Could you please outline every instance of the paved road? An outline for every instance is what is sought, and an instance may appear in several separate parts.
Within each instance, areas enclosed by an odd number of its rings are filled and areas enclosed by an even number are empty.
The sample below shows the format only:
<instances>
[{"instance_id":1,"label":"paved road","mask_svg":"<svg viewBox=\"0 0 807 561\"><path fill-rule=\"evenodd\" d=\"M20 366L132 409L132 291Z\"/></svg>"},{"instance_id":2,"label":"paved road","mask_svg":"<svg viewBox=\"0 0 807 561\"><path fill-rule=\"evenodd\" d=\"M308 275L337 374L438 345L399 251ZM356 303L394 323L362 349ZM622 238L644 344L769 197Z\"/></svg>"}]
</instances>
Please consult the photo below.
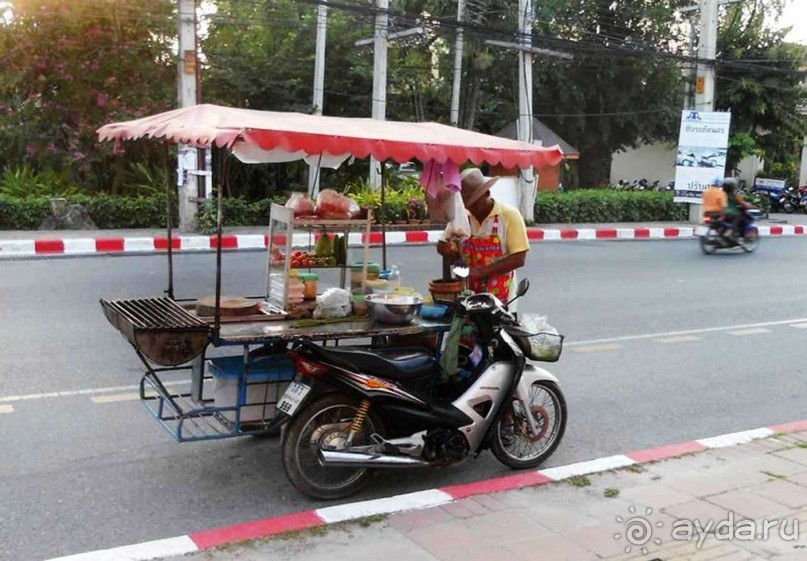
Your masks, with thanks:
<instances>
[{"instance_id":1,"label":"paved road","mask_svg":"<svg viewBox=\"0 0 807 561\"><path fill-rule=\"evenodd\" d=\"M0 308L2 312L0 368L0 435L3 457L0 468L0 560L35 560L166 537L317 506L301 497L287 484L279 465L277 439L245 439L177 445L135 400L129 399L140 374L139 364L125 341L105 322L97 299L156 295L165 288L164 258L149 256L0 262ZM547 466L804 418L804 363L800 350L807 332L807 308L797 286L807 272L803 258L807 245L803 239L765 240L757 254L701 256L694 242L584 242L536 244L526 272L534 286L520 309L545 312L569 339L563 359L549 368L562 378L569 402L570 419L564 443ZM506 473L489 454L453 470L382 473L361 498L369 498ZM263 277L263 253L225 254L225 291L234 294L260 294ZM214 255L182 255L177 258L177 285L186 296L212 293ZM406 284L424 288L439 266L429 247L391 249L390 260L401 264ZM62 397L36 395L64 391Z\"/></svg>"}]
</instances>

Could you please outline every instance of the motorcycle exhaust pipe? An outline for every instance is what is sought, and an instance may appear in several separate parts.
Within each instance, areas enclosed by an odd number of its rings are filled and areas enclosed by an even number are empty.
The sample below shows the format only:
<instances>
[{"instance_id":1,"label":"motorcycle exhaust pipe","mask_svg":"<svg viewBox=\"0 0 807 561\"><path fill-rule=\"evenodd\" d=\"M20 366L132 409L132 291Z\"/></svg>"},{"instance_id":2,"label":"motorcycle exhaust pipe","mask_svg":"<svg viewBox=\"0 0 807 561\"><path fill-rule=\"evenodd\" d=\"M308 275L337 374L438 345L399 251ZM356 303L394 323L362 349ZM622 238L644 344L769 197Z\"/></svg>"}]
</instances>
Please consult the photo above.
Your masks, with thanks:
<instances>
[{"instance_id":1,"label":"motorcycle exhaust pipe","mask_svg":"<svg viewBox=\"0 0 807 561\"><path fill-rule=\"evenodd\" d=\"M372 454L362 452L319 450L319 459L321 464L327 467L383 468L395 468L426 467L430 465L428 462L413 457Z\"/></svg>"}]
</instances>

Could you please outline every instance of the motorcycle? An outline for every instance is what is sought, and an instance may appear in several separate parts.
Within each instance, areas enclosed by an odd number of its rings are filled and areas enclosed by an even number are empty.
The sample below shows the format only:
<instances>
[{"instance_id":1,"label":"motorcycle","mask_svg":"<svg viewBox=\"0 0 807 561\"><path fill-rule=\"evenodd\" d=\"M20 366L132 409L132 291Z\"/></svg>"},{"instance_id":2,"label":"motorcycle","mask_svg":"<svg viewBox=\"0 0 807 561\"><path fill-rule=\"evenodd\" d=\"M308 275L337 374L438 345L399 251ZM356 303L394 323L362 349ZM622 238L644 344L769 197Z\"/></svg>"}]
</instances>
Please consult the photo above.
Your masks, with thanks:
<instances>
[{"instance_id":1,"label":"motorcycle","mask_svg":"<svg viewBox=\"0 0 807 561\"><path fill-rule=\"evenodd\" d=\"M721 249L730 249L739 247L748 254L752 252L759 246L759 232L755 223L761 216L761 212L756 209L749 209L744 211L747 219L744 232L740 235L729 235L731 225L717 217L707 213L703 215L703 222L699 228L699 242L701 250L706 254L712 254Z\"/></svg>"},{"instance_id":2,"label":"motorcycle","mask_svg":"<svg viewBox=\"0 0 807 561\"><path fill-rule=\"evenodd\" d=\"M778 193L777 199L774 201L772 196L772 202L776 203L776 207L781 209L788 214L792 213L801 206L801 197L795 187L790 186Z\"/></svg>"},{"instance_id":3,"label":"motorcycle","mask_svg":"<svg viewBox=\"0 0 807 561\"><path fill-rule=\"evenodd\" d=\"M797 191L798 202L798 206L807 212L807 185L803 186L800 186Z\"/></svg>"},{"instance_id":4,"label":"motorcycle","mask_svg":"<svg viewBox=\"0 0 807 561\"><path fill-rule=\"evenodd\" d=\"M302 493L316 499L339 499L353 494L363 487L374 470L394 468L443 467L461 463L489 448L500 462L513 469L533 468L546 460L560 444L566 426L566 403L557 378L528 360L558 360L563 338L559 335L556 357L536 356L532 343L536 334L527 332L503 303L490 293L467 296L456 303L454 312L477 329L473 351L463 347L459 358L467 377L432 390L434 375L441 369L432 352L410 348L379 348L375 347L327 348L302 340L292 345L291 355L301 376L290 386L277 408L290 416L282 441L282 463L288 479ZM530 283L526 279L520 282L515 299L527 292Z\"/></svg>"}]
</instances>

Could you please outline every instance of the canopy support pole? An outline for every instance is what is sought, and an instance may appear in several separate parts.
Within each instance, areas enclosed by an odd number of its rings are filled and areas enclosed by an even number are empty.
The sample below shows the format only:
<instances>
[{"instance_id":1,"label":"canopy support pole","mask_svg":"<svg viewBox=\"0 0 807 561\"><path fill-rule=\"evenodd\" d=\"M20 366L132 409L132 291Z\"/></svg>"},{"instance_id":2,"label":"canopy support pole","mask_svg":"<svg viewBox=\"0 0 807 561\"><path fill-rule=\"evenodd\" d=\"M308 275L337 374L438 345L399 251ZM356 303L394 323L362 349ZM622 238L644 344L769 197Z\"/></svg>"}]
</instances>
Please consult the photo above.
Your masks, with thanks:
<instances>
[{"instance_id":1,"label":"canopy support pole","mask_svg":"<svg viewBox=\"0 0 807 561\"><path fill-rule=\"evenodd\" d=\"M172 217L171 192L170 180L167 178L165 183L166 199L167 225L167 236L168 280L168 286L166 292L169 298L173 300L174 298L173 269Z\"/></svg>"},{"instance_id":2,"label":"canopy support pole","mask_svg":"<svg viewBox=\"0 0 807 561\"><path fill-rule=\"evenodd\" d=\"M382 232L382 266L383 270L387 271L387 258L386 235L386 220L387 216L386 201L386 188L387 184L386 167L386 160L381 161L381 202L382 214L381 218Z\"/></svg>"},{"instance_id":3,"label":"canopy support pole","mask_svg":"<svg viewBox=\"0 0 807 561\"><path fill-rule=\"evenodd\" d=\"M222 250L222 186L219 185L217 191L217 224L216 265L216 282L215 303L214 326L214 336L217 341L219 337L221 319L220 315L221 295Z\"/></svg>"}]
</instances>

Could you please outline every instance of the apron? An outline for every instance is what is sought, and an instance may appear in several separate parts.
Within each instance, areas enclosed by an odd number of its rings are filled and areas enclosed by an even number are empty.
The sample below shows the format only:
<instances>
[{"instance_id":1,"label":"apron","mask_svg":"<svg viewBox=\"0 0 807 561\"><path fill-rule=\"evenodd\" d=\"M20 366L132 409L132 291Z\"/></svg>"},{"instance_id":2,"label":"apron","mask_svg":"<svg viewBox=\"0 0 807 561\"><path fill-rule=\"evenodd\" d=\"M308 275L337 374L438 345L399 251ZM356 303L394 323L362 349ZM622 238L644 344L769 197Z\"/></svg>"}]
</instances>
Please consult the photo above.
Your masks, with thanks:
<instances>
[{"instance_id":1,"label":"apron","mask_svg":"<svg viewBox=\"0 0 807 561\"><path fill-rule=\"evenodd\" d=\"M499 234L499 214L494 219L491 235L487 237L470 237L464 243L464 249L468 257L468 263L471 269L489 265L501 259L505 255ZM486 283L481 279L470 279L470 288L474 293L490 292L504 302L508 302L513 275L509 274L489 277Z\"/></svg>"}]
</instances>

